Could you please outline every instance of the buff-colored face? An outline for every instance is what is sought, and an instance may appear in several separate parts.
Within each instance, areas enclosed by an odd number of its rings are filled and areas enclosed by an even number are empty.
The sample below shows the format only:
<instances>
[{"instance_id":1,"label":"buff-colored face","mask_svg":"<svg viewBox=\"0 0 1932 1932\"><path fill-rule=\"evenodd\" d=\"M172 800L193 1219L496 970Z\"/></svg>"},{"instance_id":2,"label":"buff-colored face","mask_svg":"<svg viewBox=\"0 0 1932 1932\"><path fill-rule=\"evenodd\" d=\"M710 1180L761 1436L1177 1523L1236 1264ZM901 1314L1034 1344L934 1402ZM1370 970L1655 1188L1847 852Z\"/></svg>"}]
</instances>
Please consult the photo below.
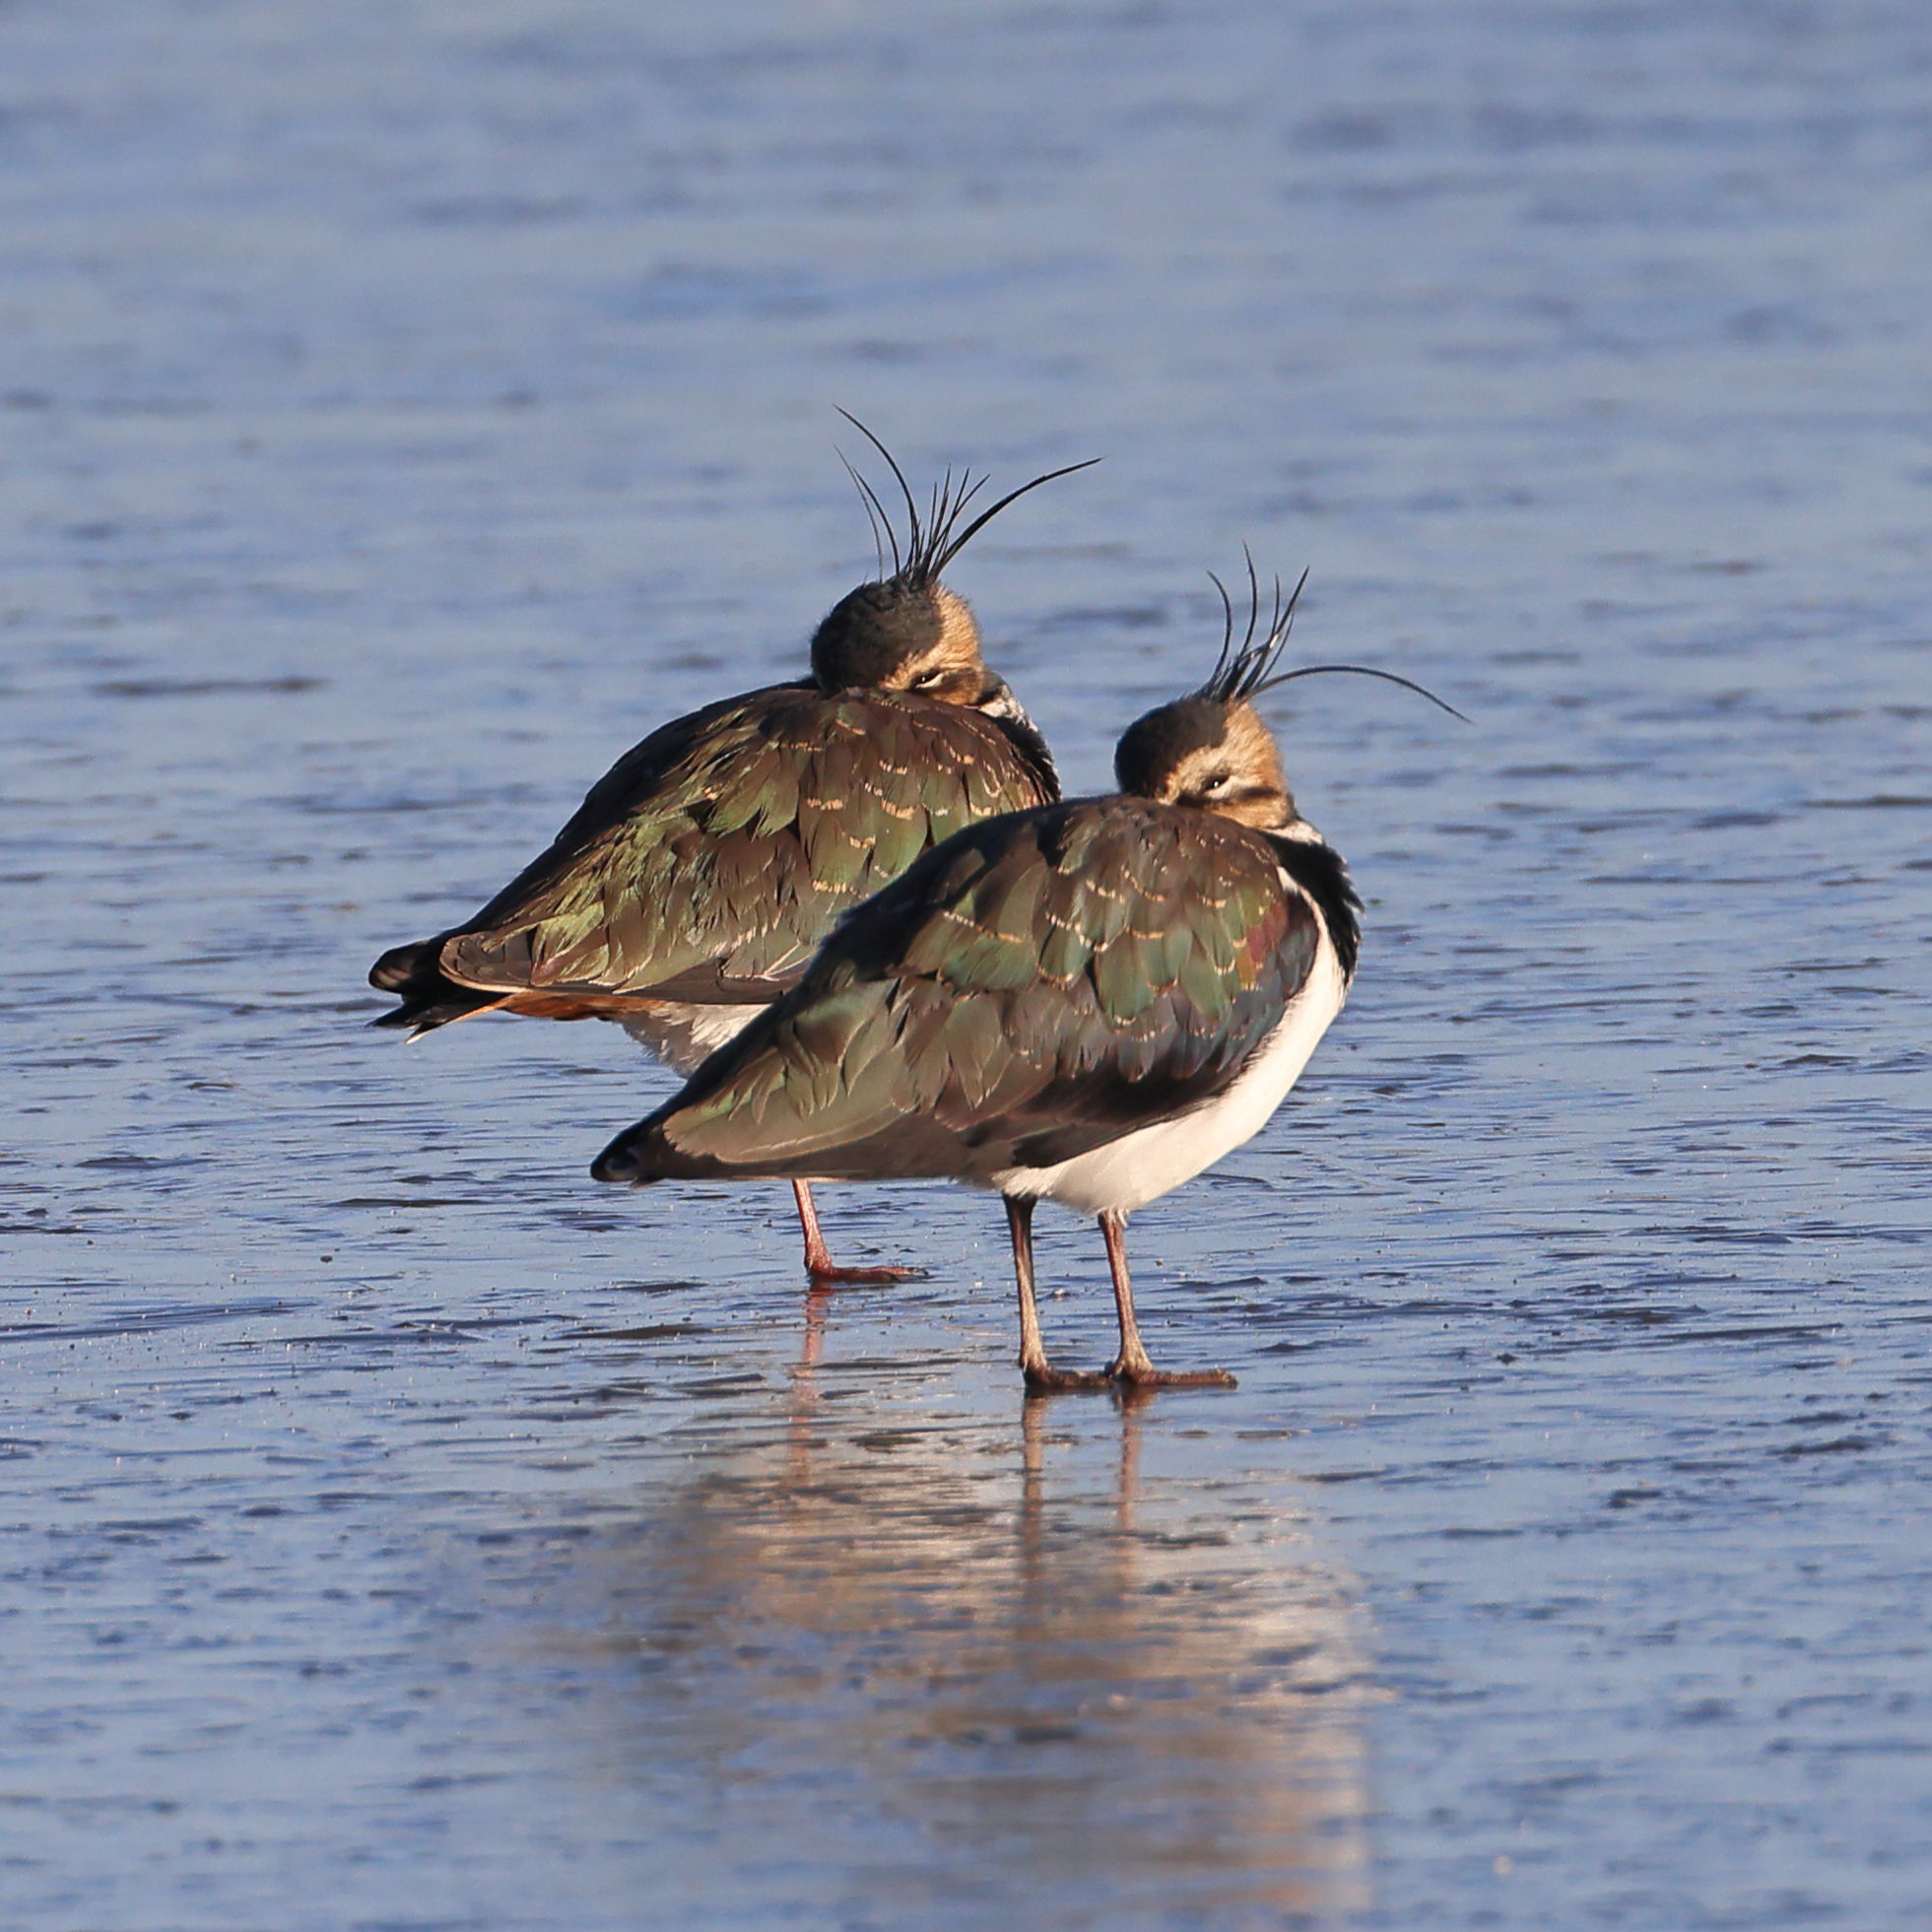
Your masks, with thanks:
<instances>
[{"instance_id":1,"label":"buff-colored face","mask_svg":"<svg viewBox=\"0 0 1932 1932\"><path fill-rule=\"evenodd\" d=\"M1217 744L1189 747L1163 775L1158 794L1162 802L1191 805L1260 830L1278 830L1294 822L1297 816L1274 738L1248 703L1237 701L1228 708L1224 732Z\"/></svg>"},{"instance_id":2,"label":"buff-colored face","mask_svg":"<svg viewBox=\"0 0 1932 1932\"><path fill-rule=\"evenodd\" d=\"M895 667L883 682L886 689L911 692L959 705L979 705L997 683L982 660L979 629L967 603L942 585L933 592L942 624L937 641Z\"/></svg>"}]
</instances>

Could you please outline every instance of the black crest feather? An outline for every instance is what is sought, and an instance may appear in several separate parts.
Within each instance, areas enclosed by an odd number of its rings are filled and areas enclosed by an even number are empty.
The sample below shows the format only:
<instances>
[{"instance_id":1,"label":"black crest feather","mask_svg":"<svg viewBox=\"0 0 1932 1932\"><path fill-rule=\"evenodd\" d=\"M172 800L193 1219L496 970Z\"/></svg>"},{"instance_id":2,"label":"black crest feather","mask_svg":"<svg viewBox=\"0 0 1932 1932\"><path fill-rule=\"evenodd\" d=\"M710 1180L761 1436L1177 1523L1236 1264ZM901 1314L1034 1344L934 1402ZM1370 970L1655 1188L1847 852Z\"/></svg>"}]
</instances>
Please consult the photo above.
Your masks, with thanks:
<instances>
[{"instance_id":1,"label":"black crest feather","mask_svg":"<svg viewBox=\"0 0 1932 1932\"><path fill-rule=\"evenodd\" d=\"M956 477L950 465L923 507L890 449L863 422L841 408L838 413L862 433L888 465L903 505L907 524L901 534L876 489L840 454L871 520L882 579L912 587L931 587L977 532L1014 501L1041 485L1096 465L1099 457L1052 470L1035 477L983 507L967 521L964 521L989 481L964 468ZM888 550L893 567L889 577L885 570Z\"/></svg>"},{"instance_id":2,"label":"black crest feather","mask_svg":"<svg viewBox=\"0 0 1932 1932\"><path fill-rule=\"evenodd\" d=\"M1273 580L1271 615L1264 631L1261 621L1262 594L1251 554L1244 548L1248 588L1248 612L1239 646L1235 644L1236 606L1222 578L1209 573L1224 606L1224 640L1211 676L1191 695L1225 703L1247 700L1295 680L1316 675L1349 674L1372 677L1412 691L1465 723L1471 722L1463 713L1413 680L1379 669L1349 664L1304 666L1286 671L1275 670L1290 636L1297 607L1309 573L1306 567L1286 597L1280 577Z\"/></svg>"},{"instance_id":3,"label":"black crest feather","mask_svg":"<svg viewBox=\"0 0 1932 1932\"><path fill-rule=\"evenodd\" d=\"M1263 689L1288 642L1298 602L1309 575L1306 568L1285 599L1281 579L1274 579L1271 615L1265 633L1261 626L1261 588L1251 553L1243 546L1248 587L1248 613L1240 644L1235 645L1235 603L1221 577L1209 572L1224 607L1224 640L1212 674L1194 695L1226 703L1247 700Z\"/></svg>"}]
</instances>

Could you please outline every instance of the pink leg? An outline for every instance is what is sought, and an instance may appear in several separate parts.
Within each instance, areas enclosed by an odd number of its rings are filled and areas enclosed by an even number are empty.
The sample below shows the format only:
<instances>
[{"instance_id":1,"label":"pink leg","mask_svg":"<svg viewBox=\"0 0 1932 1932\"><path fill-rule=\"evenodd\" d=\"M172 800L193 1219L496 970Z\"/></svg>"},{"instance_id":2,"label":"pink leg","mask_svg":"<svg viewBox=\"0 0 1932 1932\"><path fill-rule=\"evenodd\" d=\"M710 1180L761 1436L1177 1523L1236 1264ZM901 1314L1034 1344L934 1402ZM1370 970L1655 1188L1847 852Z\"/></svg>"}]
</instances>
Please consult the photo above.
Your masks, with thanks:
<instances>
[{"instance_id":1,"label":"pink leg","mask_svg":"<svg viewBox=\"0 0 1932 1932\"><path fill-rule=\"evenodd\" d=\"M1009 1196L1005 1199L1018 1287L1021 1333L1020 1363L1029 1392L1053 1392L1105 1389L1110 1386L1108 1374L1054 1369L1048 1365L1036 1311L1031 1229L1035 1204L1033 1199Z\"/></svg>"},{"instance_id":2,"label":"pink leg","mask_svg":"<svg viewBox=\"0 0 1932 1932\"><path fill-rule=\"evenodd\" d=\"M1124 1243L1125 1215L1109 1212L1099 1217L1113 1281L1120 1337L1120 1352L1106 1373L1113 1379L1135 1389L1166 1387L1236 1387L1235 1376L1222 1369L1177 1372L1157 1370L1147 1354L1138 1329Z\"/></svg>"},{"instance_id":3,"label":"pink leg","mask_svg":"<svg viewBox=\"0 0 1932 1932\"><path fill-rule=\"evenodd\" d=\"M917 1278L926 1271L917 1268L886 1266L870 1267L841 1267L833 1263L824 1239L809 1182L795 1179L792 1184L805 1242L805 1267L815 1287L829 1283L887 1284Z\"/></svg>"}]
</instances>

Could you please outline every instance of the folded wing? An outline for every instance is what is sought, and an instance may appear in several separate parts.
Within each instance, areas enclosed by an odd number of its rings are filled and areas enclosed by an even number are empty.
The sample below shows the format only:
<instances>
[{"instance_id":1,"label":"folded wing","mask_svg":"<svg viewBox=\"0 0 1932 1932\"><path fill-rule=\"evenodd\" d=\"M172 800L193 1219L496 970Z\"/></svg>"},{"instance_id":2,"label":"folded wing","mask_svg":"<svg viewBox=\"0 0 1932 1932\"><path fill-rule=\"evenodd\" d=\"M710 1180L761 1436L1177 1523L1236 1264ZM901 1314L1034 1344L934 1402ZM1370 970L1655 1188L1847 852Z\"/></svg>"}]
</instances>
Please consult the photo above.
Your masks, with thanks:
<instances>
[{"instance_id":1,"label":"folded wing","mask_svg":"<svg viewBox=\"0 0 1932 1932\"><path fill-rule=\"evenodd\" d=\"M1314 966L1321 929L1307 899L1288 886L1264 836L1197 812L1116 798L1050 807L966 830L843 922L801 984L706 1064L676 1101L617 1143L640 1163L640 1175L759 1173L985 1177L1015 1166L1048 1166L1216 1097L1236 1078Z\"/></svg>"},{"instance_id":2,"label":"folded wing","mask_svg":"<svg viewBox=\"0 0 1932 1932\"><path fill-rule=\"evenodd\" d=\"M904 870L920 852L980 817L1037 804L1050 794L1000 724L970 709L894 694L829 695L810 687L780 687L727 701L665 728L640 744L601 781L550 847L463 927L383 956L370 979L405 999L388 1024L433 1025L512 996L642 996L698 1002L766 1002L794 982L835 920Z\"/></svg>"}]
</instances>

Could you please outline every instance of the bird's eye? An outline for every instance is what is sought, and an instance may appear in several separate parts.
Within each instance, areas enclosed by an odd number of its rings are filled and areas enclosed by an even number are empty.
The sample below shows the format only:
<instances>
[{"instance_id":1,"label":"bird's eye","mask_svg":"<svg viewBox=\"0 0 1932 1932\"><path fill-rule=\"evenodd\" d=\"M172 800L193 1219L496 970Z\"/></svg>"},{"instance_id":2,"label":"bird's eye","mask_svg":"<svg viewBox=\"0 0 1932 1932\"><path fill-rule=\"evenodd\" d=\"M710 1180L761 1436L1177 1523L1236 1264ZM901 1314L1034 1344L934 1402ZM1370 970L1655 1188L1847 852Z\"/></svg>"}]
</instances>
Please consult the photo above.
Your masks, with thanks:
<instances>
[{"instance_id":1,"label":"bird's eye","mask_svg":"<svg viewBox=\"0 0 1932 1932\"><path fill-rule=\"evenodd\" d=\"M1224 792L1233 784L1233 774L1224 771L1210 775L1205 781L1204 790L1210 793Z\"/></svg>"},{"instance_id":2,"label":"bird's eye","mask_svg":"<svg viewBox=\"0 0 1932 1932\"><path fill-rule=\"evenodd\" d=\"M947 674L943 668L934 668L921 673L912 679L910 688L914 690L929 689L944 681Z\"/></svg>"}]
</instances>

